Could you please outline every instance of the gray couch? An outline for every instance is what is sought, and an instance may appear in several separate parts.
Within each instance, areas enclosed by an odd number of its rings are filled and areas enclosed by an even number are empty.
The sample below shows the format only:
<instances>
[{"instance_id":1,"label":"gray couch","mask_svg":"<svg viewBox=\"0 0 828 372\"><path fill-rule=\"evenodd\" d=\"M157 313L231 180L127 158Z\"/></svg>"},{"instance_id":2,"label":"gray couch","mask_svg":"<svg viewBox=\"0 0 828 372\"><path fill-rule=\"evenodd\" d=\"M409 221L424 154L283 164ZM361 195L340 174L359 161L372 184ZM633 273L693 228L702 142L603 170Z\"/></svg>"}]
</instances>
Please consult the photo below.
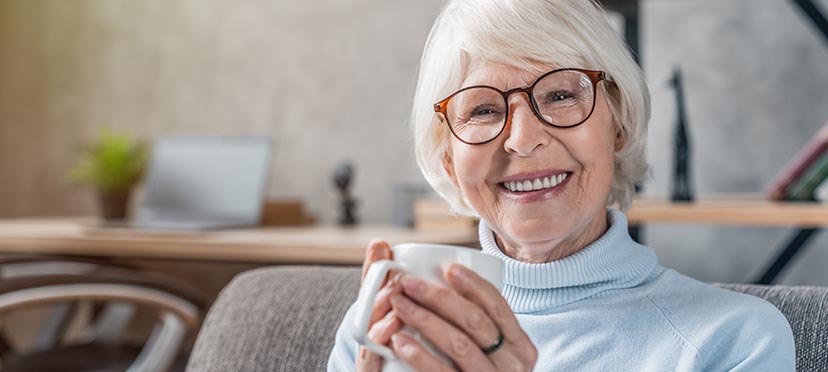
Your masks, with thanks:
<instances>
[{"instance_id":1,"label":"gray couch","mask_svg":"<svg viewBox=\"0 0 828 372\"><path fill-rule=\"evenodd\" d=\"M227 286L209 311L196 342L187 370L194 372L223 372L236 371L253 372L276 371L325 371L327 357L332 347L335 332L347 308L354 300L358 291L360 270L354 267L343 268L300 266L283 266L258 269L241 274ZM797 372L828 371L828 288L716 284L726 289L747 293L767 300L777 306L790 322L795 337L797 352Z\"/></svg>"}]
</instances>

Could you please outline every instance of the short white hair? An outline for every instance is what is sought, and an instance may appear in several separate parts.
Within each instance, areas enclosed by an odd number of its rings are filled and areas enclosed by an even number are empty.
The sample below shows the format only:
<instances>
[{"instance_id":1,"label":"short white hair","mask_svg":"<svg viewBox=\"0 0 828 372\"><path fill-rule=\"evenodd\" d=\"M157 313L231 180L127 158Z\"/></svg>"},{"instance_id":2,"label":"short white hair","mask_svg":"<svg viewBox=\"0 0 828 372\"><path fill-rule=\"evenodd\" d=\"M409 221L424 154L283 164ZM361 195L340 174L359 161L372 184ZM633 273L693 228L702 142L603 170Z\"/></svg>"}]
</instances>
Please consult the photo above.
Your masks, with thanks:
<instances>
[{"instance_id":1,"label":"short white hair","mask_svg":"<svg viewBox=\"0 0 828 372\"><path fill-rule=\"evenodd\" d=\"M649 93L640 68L634 60L626 44L614 30L601 6L591 0L454 0L448 2L436 20L427 39L422 58L411 117L416 161L425 178L437 193L447 200L455 213L473 216L477 215L445 170L442 162L447 153L451 135L446 126L438 120L433 108L433 104L459 89L473 60L498 63L540 73L541 69L551 67L573 67L605 71L615 85L601 84L617 127L626 140L624 148L615 153L615 171L607 205L618 204L623 211L628 208L635 193L635 185L643 183L650 175L650 168L645 159L647 128L650 112Z\"/></svg>"}]
</instances>

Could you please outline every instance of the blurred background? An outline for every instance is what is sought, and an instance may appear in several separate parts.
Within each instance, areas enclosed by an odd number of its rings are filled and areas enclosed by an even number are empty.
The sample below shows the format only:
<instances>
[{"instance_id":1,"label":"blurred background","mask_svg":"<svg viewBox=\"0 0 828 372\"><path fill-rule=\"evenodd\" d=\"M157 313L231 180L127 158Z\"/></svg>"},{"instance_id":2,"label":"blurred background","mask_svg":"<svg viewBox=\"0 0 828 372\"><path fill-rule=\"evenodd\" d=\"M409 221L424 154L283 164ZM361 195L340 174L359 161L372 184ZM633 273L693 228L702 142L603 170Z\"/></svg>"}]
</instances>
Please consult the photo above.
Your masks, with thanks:
<instances>
[{"instance_id":1,"label":"blurred background","mask_svg":"<svg viewBox=\"0 0 828 372\"><path fill-rule=\"evenodd\" d=\"M353 194L360 200L360 213L365 222L388 222L394 217L394 190L427 188L413 161L407 123L422 46L443 1L371 1L365 0L300 2L278 1L50 1L2 0L0 10L0 217L94 214L95 200L89 189L73 185L66 176L80 149L104 128L126 130L146 139L168 134L263 135L274 142L268 197L299 198L322 223L335 221L337 197L330 180L337 163L348 160L356 166ZM653 94L648 157L653 167L653 180L644 186L645 194L668 195L676 105L669 81L674 67L683 70L692 156L693 181L698 195L762 192L773 176L828 119L828 44L791 0L649 0L641 2L640 35L641 60ZM756 274L755 270L787 236L783 229L701 226L658 226L645 229L646 241L658 250L663 263L702 280L742 281ZM810 249L779 279L784 284L828 284L828 239L817 236Z\"/></svg>"},{"instance_id":2,"label":"blurred background","mask_svg":"<svg viewBox=\"0 0 828 372\"><path fill-rule=\"evenodd\" d=\"M267 198L299 200L321 226L337 222L339 197L332 180L335 169L344 161L354 165L353 192L362 224L391 224L399 221L400 200L411 194L427 193L428 188L413 161L408 122L420 55L429 30L444 1L331 0L303 1L244 0L232 1L0 0L0 218L95 215L97 206L93 189L72 183L68 175L81 150L105 128L127 132L145 140L171 135L248 135L268 137L273 143ZM653 179L643 186L642 194L660 197L669 196L677 106L669 81L675 68L682 70L691 155L691 173L696 196L763 193L774 176L828 120L828 41L791 0L642 0L639 6L639 56L651 89L653 113L649 133L648 161L653 165ZM703 281L749 282L762 271L779 246L789 239L791 229L687 224L653 224L643 230L643 240L657 251L661 264ZM828 285L828 236L818 233L775 282L794 285ZM622 32L623 22L618 14L611 16ZM814 0L821 9L828 9L828 0Z\"/></svg>"}]
</instances>

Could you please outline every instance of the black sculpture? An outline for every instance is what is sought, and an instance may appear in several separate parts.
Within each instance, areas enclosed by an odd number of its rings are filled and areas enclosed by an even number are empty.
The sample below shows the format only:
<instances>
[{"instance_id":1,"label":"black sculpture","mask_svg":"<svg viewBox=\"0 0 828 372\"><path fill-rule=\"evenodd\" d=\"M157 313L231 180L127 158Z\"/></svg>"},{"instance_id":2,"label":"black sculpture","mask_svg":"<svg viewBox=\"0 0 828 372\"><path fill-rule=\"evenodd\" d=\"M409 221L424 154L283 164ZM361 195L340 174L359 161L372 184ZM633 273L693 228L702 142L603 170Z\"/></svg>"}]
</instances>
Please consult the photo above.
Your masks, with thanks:
<instances>
[{"instance_id":1,"label":"black sculpture","mask_svg":"<svg viewBox=\"0 0 828 372\"><path fill-rule=\"evenodd\" d=\"M355 213L357 202L351 194L350 189L354 174L353 165L346 163L338 165L334 174L334 181L340 195L340 216L338 222L340 226L355 226L358 222Z\"/></svg>"},{"instance_id":2,"label":"black sculpture","mask_svg":"<svg viewBox=\"0 0 828 372\"><path fill-rule=\"evenodd\" d=\"M674 168L671 201L693 201L693 192L691 188L690 164L690 144L687 130L685 104L681 74L679 69L675 69L672 78L670 82L675 90L677 114L677 122L675 131Z\"/></svg>"}]
</instances>

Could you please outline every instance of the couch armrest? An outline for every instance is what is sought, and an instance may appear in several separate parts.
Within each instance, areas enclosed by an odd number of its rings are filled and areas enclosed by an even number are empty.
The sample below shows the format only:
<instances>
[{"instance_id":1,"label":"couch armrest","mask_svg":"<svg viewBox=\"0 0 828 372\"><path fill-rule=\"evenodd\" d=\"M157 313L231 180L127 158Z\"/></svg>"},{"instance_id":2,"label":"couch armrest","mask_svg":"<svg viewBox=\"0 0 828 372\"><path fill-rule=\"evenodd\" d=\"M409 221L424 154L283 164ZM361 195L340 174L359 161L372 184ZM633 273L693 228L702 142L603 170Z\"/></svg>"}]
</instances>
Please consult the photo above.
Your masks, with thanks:
<instances>
[{"instance_id":1,"label":"couch armrest","mask_svg":"<svg viewBox=\"0 0 828 372\"><path fill-rule=\"evenodd\" d=\"M324 371L333 344L336 330L350 304L355 300L358 292L360 271L358 267L339 268L304 266L284 266L258 269L243 273L235 278L220 294L205 318L186 370L199 372L228 371L262 372L267 371Z\"/></svg>"}]
</instances>

